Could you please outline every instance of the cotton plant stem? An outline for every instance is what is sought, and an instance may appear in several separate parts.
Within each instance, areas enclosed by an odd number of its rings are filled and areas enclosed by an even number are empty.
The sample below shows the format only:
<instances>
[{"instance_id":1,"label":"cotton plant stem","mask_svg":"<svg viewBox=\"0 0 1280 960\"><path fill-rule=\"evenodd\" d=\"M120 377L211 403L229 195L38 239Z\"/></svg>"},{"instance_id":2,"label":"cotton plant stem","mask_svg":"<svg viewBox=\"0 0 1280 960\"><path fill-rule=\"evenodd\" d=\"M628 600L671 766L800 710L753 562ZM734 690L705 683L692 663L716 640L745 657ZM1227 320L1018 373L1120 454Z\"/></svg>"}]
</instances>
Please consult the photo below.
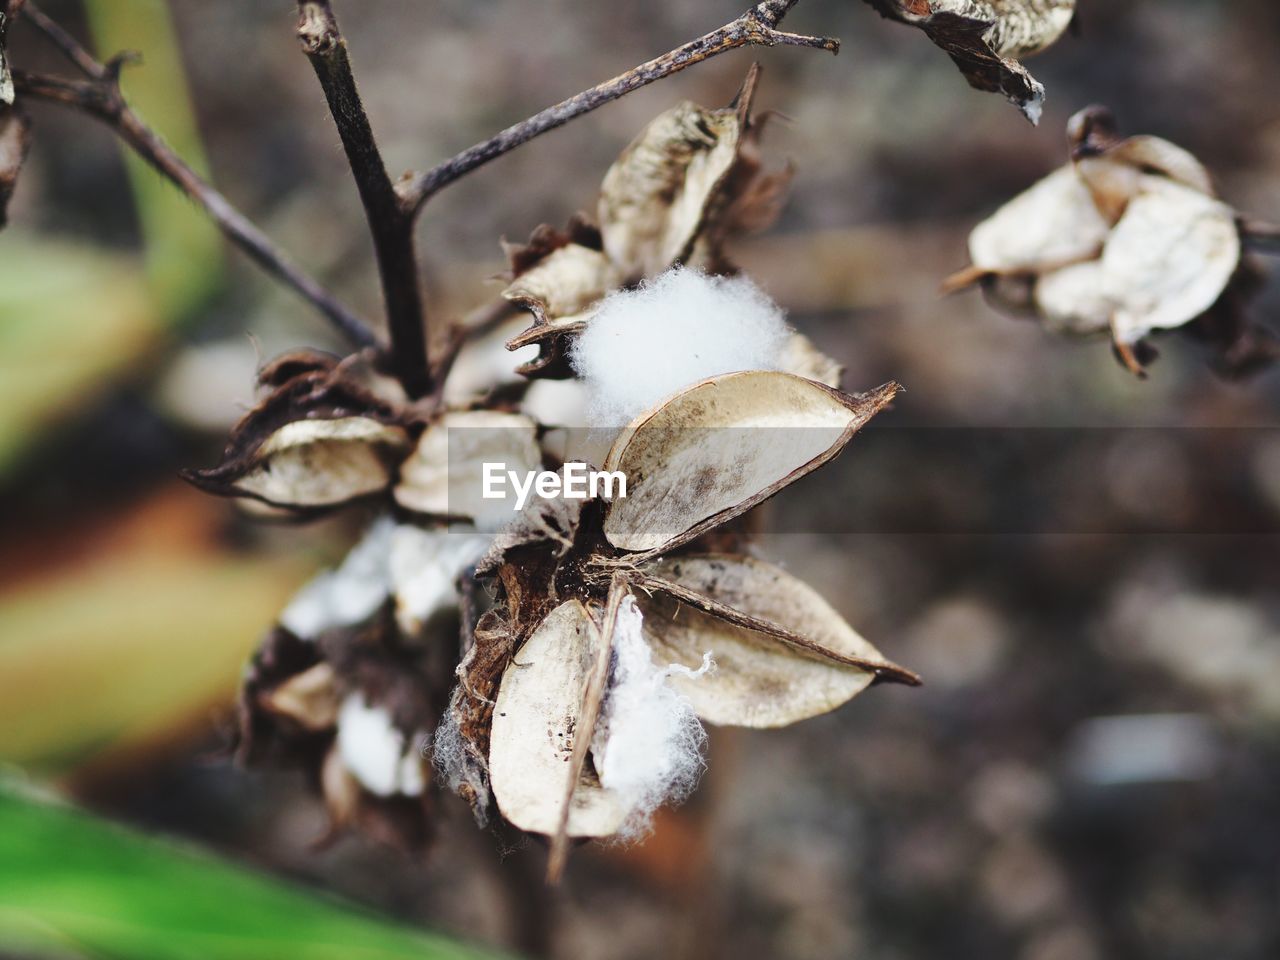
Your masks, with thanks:
<instances>
[{"instance_id":1,"label":"cotton plant stem","mask_svg":"<svg viewBox=\"0 0 1280 960\"><path fill-rule=\"evenodd\" d=\"M434 193L472 171L536 137L638 89L726 51L749 45L789 45L822 49L838 53L839 40L781 32L775 27L799 0L767 0L759 3L730 23L605 82L575 95L467 149L441 164L402 183L399 188L404 204L416 214Z\"/></svg>"},{"instance_id":2,"label":"cotton plant stem","mask_svg":"<svg viewBox=\"0 0 1280 960\"><path fill-rule=\"evenodd\" d=\"M431 392L432 381L427 352L426 319L415 249L413 214L402 203L388 175L355 82L347 49L329 0L299 0L298 37L322 87L351 169L371 232L385 305L391 344L390 364L392 371L413 399Z\"/></svg>"},{"instance_id":3,"label":"cotton plant stem","mask_svg":"<svg viewBox=\"0 0 1280 960\"><path fill-rule=\"evenodd\" d=\"M129 56L118 56L106 64L100 63L64 30L29 2L22 9L22 15L50 39L88 79L72 80L14 70L14 82L19 95L70 107L104 122L125 143L208 214L229 240L267 271L314 306L346 337L361 348L378 346L378 339L369 326L317 281L300 268L257 227L175 153L130 107L120 91L119 73Z\"/></svg>"}]
</instances>

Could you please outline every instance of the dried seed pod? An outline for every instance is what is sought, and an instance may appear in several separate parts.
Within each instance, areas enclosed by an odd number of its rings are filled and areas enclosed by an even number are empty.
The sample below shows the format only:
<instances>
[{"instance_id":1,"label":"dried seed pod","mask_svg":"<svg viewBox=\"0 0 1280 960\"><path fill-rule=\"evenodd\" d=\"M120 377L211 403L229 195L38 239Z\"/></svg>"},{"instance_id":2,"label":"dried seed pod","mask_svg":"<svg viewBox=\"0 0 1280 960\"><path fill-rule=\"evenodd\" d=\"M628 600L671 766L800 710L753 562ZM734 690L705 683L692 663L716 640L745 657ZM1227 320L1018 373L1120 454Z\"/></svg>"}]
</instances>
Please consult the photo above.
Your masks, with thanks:
<instances>
[{"instance_id":1,"label":"dried seed pod","mask_svg":"<svg viewBox=\"0 0 1280 960\"><path fill-rule=\"evenodd\" d=\"M566 361L566 345L591 317L591 306L606 294L626 284L656 275L679 263L714 273L732 273L722 248L730 235L763 228L777 216L791 173L764 174L757 144L763 126L749 116L759 72L753 65L736 99L728 107L711 111L687 101L657 116L622 153L603 179L598 208L601 228L593 234L579 219L565 233L542 227L525 247L509 248L515 279L503 295L531 312L534 324L507 343L512 350L538 343L539 357L520 366L520 372L529 377L564 378L573 375Z\"/></svg>"},{"instance_id":2,"label":"dried seed pod","mask_svg":"<svg viewBox=\"0 0 1280 960\"><path fill-rule=\"evenodd\" d=\"M1001 207L997 212L974 228L969 238L969 250L974 269L982 273L1042 272L1097 257L1106 241L1110 227L1094 203L1092 194L1073 166L1067 164Z\"/></svg>"},{"instance_id":3,"label":"dried seed pod","mask_svg":"<svg viewBox=\"0 0 1280 960\"><path fill-rule=\"evenodd\" d=\"M1181 328L1214 347L1214 364L1229 377L1260 368L1275 359L1274 339L1244 319L1243 309L1256 290L1248 280L1256 271L1243 257L1250 229L1236 212L1216 198L1210 174L1192 154L1165 140L1147 136L1120 138L1111 111L1095 105L1075 114L1067 125L1072 161L1010 202L973 230L969 241L973 265L945 281L943 289L958 290L979 281L989 302L1004 313L1040 319L1050 331L1071 334L1111 333L1117 356L1133 373L1142 374L1143 355L1155 355L1142 339L1153 332Z\"/></svg>"},{"instance_id":4,"label":"dried seed pod","mask_svg":"<svg viewBox=\"0 0 1280 960\"><path fill-rule=\"evenodd\" d=\"M734 165L745 124L736 107L710 111L687 101L657 116L625 151L607 173L602 184L599 211L605 253L627 278L651 275L688 256L714 193Z\"/></svg>"},{"instance_id":5,"label":"dried seed pod","mask_svg":"<svg viewBox=\"0 0 1280 960\"><path fill-rule=\"evenodd\" d=\"M212 469L184 471L184 479L215 495L253 498L274 506L300 511L335 507L385 490L394 478L396 466L410 445L409 437L392 406L346 376L342 366L310 354L264 368L271 382L279 382L263 401L233 428L221 463Z\"/></svg>"},{"instance_id":6,"label":"dried seed pod","mask_svg":"<svg viewBox=\"0 0 1280 960\"><path fill-rule=\"evenodd\" d=\"M489 769L494 797L504 818L522 830L553 836L559 831L582 702L602 639L600 631L584 605L575 599L556 607L530 636L504 674L493 711ZM591 771L585 771L573 793L566 833L572 837L601 837L613 835L623 826L629 812L614 793L601 787Z\"/></svg>"},{"instance_id":7,"label":"dried seed pod","mask_svg":"<svg viewBox=\"0 0 1280 960\"><path fill-rule=\"evenodd\" d=\"M508 469L531 471L541 468L542 458L536 439L537 424L525 415L485 410L446 412L429 425L421 436L413 452L402 465L400 482L393 491L396 502L407 509L427 515L471 520L484 528L511 519L510 507L503 500L484 500L483 466L486 462L505 463Z\"/></svg>"},{"instance_id":8,"label":"dried seed pod","mask_svg":"<svg viewBox=\"0 0 1280 960\"><path fill-rule=\"evenodd\" d=\"M655 662L697 668L709 652L716 669L694 680L674 674L669 682L691 701L699 717L713 724L754 727L781 727L836 709L869 686L878 674L870 665L879 664L903 678L907 673L891 664L810 587L775 566L747 557L715 555L694 555L657 561L644 568L646 590L638 595ZM751 619L768 623L807 641L803 646L750 626ZM725 619L723 607L741 614L735 621ZM682 588L678 596L664 583Z\"/></svg>"},{"instance_id":9,"label":"dried seed pod","mask_svg":"<svg viewBox=\"0 0 1280 960\"><path fill-rule=\"evenodd\" d=\"M809 338L798 332L793 332L788 340L785 353L780 363L781 371L820 383L835 389L839 389L844 369L842 365L818 349Z\"/></svg>"},{"instance_id":10,"label":"dried seed pod","mask_svg":"<svg viewBox=\"0 0 1280 960\"><path fill-rule=\"evenodd\" d=\"M1018 61L1050 46L1067 30L1075 16L1075 0L866 0L884 16L919 28L952 57L971 86L981 90L1001 93L1018 106L1032 123L1038 123L1044 99L1044 89Z\"/></svg>"},{"instance_id":11,"label":"dried seed pod","mask_svg":"<svg viewBox=\"0 0 1280 960\"><path fill-rule=\"evenodd\" d=\"M890 383L862 396L848 395L809 380L779 372L754 371L714 377L691 386L627 425L615 441L603 469L621 471L628 477L628 496L608 504L603 533L616 548L653 554L673 548L746 511L837 455L860 427L891 402L899 387Z\"/></svg>"},{"instance_id":12,"label":"dried seed pod","mask_svg":"<svg viewBox=\"0 0 1280 960\"><path fill-rule=\"evenodd\" d=\"M1113 330L1117 344L1132 346L1152 331L1180 327L1206 312L1220 298L1240 264L1242 249L1234 210L1206 195L1159 177L1144 177L1137 197L1132 201L1109 238L1103 254L1103 295L1114 305Z\"/></svg>"}]
</instances>

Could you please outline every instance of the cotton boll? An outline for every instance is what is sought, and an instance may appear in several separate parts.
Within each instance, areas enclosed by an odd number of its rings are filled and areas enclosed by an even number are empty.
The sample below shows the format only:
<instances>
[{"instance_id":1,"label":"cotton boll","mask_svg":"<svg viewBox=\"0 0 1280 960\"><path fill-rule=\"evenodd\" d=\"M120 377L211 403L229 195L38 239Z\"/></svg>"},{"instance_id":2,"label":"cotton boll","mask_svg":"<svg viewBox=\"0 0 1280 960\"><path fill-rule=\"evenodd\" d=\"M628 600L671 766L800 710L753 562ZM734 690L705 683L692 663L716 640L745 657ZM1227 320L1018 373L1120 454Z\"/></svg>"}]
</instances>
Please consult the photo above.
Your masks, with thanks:
<instances>
[{"instance_id":1,"label":"cotton boll","mask_svg":"<svg viewBox=\"0 0 1280 960\"><path fill-rule=\"evenodd\" d=\"M676 671L697 677L713 667L708 653L701 669L693 672L678 664L664 669L653 665L650 648L642 633L642 615L634 599L629 596L621 603L613 635L614 653L613 677L592 742L592 752L602 786L617 793L632 810L624 834L636 835L647 829L653 812L661 803L682 801L694 788L705 764L700 753L707 737L688 700L667 684L667 677Z\"/></svg>"},{"instance_id":2,"label":"cotton boll","mask_svg":"<svg viewBox=\"0 0 1280 960\"><path fill-rule=\"evenodd\" d=\"M344 700L339 712L337 734L337 747L343 763L356 779L370 792L383 797L399 794L413 796L420 795L425 787L422 760L413 741L393 725L389 713L385 708L368 706L360 693L353 693Z\"/></svg>"},{"instance_id":3,"label":"cotton boll","mask_svg":"<svg viewBox=\"0 0 1280 960\"><path fill-rule=\"evenodd\" d=\"M752 281L744 277L716 277L677 267L631 290L615 292L602 301L572 349L571 363L590 388L592 426L619 427L680 389L710 376L746 370L776 370L785 354L790 333L783 312Z\"/></svg>"},{"instance_id":4,"label":"cotton boll","mask_svg":"<svg viewBox=\"0 0 1280 960\"><path fill-rule=\"evenodd\" d=\"M457 604L457 578L484 554L492 540L488 535L426 530L411 525L403 524L395 527L389 543L389 573L390 587L395 596L397 624L404 634L415 635L432 617Z\"/></svg>"},{"instance_id":5,"label":"cotton boll","mask_svg":"<svg viewBox=\"0 0 1280 960\"><path fill-rule=\"evenodd\" d=\"M311 580L296 594L280 616L280 624L300 638L308 641L327 630L358 624L372 616L386 599L390 590L390 572L389 561L394 523L388 516L373 522L359 542L348 553L338 569L322 573Z\"/></svg>"}]
</instances>

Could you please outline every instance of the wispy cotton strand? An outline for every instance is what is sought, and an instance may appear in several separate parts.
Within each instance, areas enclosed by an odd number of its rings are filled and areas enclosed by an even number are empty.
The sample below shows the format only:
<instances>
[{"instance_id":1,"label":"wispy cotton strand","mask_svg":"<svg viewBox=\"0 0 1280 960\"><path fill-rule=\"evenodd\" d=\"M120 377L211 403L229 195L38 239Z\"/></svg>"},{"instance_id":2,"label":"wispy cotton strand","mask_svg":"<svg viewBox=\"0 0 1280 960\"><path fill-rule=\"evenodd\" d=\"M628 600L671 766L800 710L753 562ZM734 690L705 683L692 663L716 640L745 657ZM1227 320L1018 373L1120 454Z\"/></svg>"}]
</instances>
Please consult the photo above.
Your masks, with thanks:
<instances>
[{"instance_id":1,"label":"wispy cotton strand","mask_svg":"<svg viewBox=\"0 0 1280 960\"><path fill-rule=\"evenodd\" d=\"M592 751L601 784L620 795L625 805L633 810L622 834L633 836L645 832L658 805L683 801L696 785L705 765L702 752L707 737L689 701L665 681L676 671L696 677L714 668L709 652L697 672L676 664L666 668L655 666L642 630L643 617L633 597L626 597L620 606L614 633L614 658L612 680L592 742Z\"/></svg>"}]
</instances>

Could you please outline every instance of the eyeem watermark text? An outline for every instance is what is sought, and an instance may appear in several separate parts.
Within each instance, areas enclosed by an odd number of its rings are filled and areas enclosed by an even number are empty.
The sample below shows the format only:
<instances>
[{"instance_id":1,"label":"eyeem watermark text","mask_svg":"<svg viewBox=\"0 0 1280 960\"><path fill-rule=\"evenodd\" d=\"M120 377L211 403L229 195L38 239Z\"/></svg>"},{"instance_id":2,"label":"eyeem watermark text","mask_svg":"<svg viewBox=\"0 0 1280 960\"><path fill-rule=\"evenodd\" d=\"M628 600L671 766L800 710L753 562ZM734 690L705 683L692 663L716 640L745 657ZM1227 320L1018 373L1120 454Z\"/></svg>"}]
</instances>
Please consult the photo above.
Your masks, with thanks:
<instances>
[{"instance_id":1,"label":"eyeem watermark text","mask_svg":"<svg viewBox=\"0 0 1280 960\"><path fill-rule=\"evenodd\" d=\"M549 471L523 471L509 470L505 463L484 462L483 467L483 480L482 495L483 499L506 499L510 490L516 494L515 511L523 510L532 492L542 499L592 499L600 497L606 500L623 499L627 496L627 480L624 472L590 470L585 462L566 462L561 472Z\"/></svg>"}]
</instances>

